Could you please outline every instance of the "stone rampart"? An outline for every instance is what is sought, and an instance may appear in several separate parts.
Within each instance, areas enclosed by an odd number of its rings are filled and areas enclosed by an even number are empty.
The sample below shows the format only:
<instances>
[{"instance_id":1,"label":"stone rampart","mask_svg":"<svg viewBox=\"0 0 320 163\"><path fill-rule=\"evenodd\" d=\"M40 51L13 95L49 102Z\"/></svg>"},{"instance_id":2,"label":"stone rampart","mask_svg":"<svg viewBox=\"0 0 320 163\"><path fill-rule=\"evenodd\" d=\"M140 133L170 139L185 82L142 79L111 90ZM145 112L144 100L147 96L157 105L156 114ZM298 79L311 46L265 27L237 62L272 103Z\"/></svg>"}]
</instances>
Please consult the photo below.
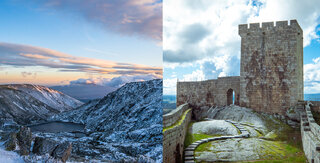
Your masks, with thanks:
<instances>
[{"instance_id":1,"label":"stone rampart","mask_svg":"<svg viewBox=\"0 0 320 163\"><path fill-rule=\"evenodd\" d=\"M163 123L167 125L164 129L163 134L163 162L166 163L183 162L183 158L184 142L188 127L189 122L191 121L191 117L192 111L193 110L189 109L188 104L183 104L185 105L179 106L169 117L167 114L166 118ZM175 121L173 123L173 120L177 120Z\"/></svg>"},{"instance_id":2,"label":"stone rampart","mask_svg":"<svg viewBox=\"0 0 320 163\"><path fill-rule=\"evenodd\" d=\"M183 104L179 106L178 107L167 114L166 113L163 117L163 128L165 128L170 126L177 122L181 117L182 114L188 109L189 109L188 104L186 103L184 104Z\"/></svg>"},{"instance_id":3,"label":"stone rampart","mask_svg":"<svg viewBox=\"0 0 320 163\"><path fill-rule=\"evenodd\" d=\"M305 107L305 113L301 115L301 132L303 147L304 152L309 163L320 163L320 127L315 121L311 112L310 106L311 104L309 101Z\"/></svg>"},{"instance_id":4,"label":"stone rampart","mask_svg":"<svg viewBox=\"0 0 320 163\"><path fill-rule=\"evenodd\" d=\"M228 97L228 91L234 91L235 95L235 104L239 104L240 82L240 76L234 76L232 77L222 77L214 80L210 80L195 82L177 82L177 106L185 103L189 103L193 108L199 108L203 106L211 106L215 105L220 106L228 105L228 99L232 101L232 95Z\"/></svg>"},{"instance_id":5,"label":"stone rampart","mask_svg":"<svg viewBox=\"0 0 320 163\"><path fill-rule=\"evenodd\" d=\"M311 107L313 111L320 112L320 101L309 101L313 104L312 105Z\"/></svg>"}]
</instances>

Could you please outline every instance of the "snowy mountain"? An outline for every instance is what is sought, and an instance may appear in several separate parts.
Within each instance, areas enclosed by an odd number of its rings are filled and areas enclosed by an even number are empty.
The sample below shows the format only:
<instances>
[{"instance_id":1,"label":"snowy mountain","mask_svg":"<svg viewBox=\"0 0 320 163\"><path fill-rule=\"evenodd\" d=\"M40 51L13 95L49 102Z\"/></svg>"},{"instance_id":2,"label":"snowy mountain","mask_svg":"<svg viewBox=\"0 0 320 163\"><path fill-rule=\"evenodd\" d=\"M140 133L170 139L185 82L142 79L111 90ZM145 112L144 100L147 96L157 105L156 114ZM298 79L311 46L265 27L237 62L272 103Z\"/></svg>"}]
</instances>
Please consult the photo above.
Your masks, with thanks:
<instances>
[{"instance_id":1,"label":"snowy mountain","mask_svg":"<svg viewBox=\"0 0 320 163\"><path fill-rule=\"evenodd\" d=\"M0 117L3 119L12 119L16 122L20 124L29 124L36 121L46 120L48 117L61 112L73 109L83 104L82 102L61 93L52 89L42 86L33 85L25 84L15 84L11 85L0 85Z\"/></svg>"},{"instance_id":2,"label":"snowy mountain","mask_svg":"<svg viewBox=\"0 0 320 163\"><path fill-rule=\"evenodd\" d=\"M91 101L74 110L55 115L51 120L56 120L72 122L85 124L86 129L95 140L109 144L115 143L112 148L117 147L116 152L120 152L123 158L127 158L138 157L140 154L161 162L162 156L162 80L157 79L144 82L134 82L126 84L117 90L108 94L108 95L101 99Z\"/></svg>"}]
</instances>

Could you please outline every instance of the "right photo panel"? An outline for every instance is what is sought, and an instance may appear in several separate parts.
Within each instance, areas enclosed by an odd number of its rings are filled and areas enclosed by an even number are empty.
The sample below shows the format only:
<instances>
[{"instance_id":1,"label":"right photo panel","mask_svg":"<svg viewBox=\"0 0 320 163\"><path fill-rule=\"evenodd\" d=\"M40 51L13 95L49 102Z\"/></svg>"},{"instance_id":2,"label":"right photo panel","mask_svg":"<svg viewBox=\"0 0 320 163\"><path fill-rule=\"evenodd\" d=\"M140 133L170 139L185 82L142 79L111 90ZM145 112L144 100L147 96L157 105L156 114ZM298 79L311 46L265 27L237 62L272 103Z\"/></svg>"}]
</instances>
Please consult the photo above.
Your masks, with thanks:
<instances>
[{"instance_id":1,"label":"right photo panel","mask_svg":"<svg viewBox=\"0 0 320 163\"><path fill-rule=\"evenodd\" d=\"M314 163L320 162L320 16L320 2L315 0L305 1L293 0L289 1L281 0L198 0L163 0L163 163L183 162L290 162Z\"/></svg>"}]
</instances>

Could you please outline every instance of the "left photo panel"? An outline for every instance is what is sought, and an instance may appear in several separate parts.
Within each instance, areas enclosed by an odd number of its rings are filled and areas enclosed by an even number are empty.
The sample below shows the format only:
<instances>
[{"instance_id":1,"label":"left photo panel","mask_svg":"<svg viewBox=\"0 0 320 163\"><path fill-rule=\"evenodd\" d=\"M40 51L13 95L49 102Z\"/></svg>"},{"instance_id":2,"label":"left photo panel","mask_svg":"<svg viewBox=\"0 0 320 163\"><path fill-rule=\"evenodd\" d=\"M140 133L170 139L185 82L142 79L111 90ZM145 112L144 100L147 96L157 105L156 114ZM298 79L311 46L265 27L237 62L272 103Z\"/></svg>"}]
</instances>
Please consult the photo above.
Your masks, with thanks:
<instances>
[{"instance_id":1,"label":"left photo panel","mask_svg":"<svg viewBox=\"0 0 320 163\"><path fill-rule=\"evenodd\" d=\"M0 162L139 162L162 162L162 114L162 16L162 0L135 0L125 1L111 0L107 1L95 0L71 0L67 1L59 0L29 1L0 1L0 8Z\"/></svg>"}]
</instances>

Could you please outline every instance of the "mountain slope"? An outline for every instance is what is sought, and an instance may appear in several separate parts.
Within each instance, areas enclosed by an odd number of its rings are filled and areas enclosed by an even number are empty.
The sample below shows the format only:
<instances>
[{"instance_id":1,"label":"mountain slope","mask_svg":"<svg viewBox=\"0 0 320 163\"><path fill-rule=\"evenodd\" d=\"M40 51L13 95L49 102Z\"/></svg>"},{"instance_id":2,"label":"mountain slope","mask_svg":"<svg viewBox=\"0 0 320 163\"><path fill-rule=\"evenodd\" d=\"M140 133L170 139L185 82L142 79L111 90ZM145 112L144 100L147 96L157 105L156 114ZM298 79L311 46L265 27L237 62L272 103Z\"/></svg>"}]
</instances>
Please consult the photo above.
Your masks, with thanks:
<instances>
[{"instance_id":1,"label":"mountain slope","mask_svg":"<svg viewBox=\"0 0 320 163\"><path fill-rule=\"evenodd\" d=\"M29 124L34 122L39 121L47 120L48 117L66 110L70 110L82 104L81 102L54 90L42 86L28 85L20 85L17 84L13 85L0 85L0 119L12 119L16 122L20 124Z\"/></svg>"},{"instance_id":2,"label":"mountain slope","mask_svg":"<svg viewBox=\"0 0 320 163\"><path fill-rule=\"evenodd\" d=\"M46 87L37 85L23 84L11 84L13 85L8 85L9 88L11 88L19 90L24 92L27 93L40 101L57 110L62 111L60 112L65 111L73 109L83 104L83 103L75 99L56 90Z\"/></svg>"},{"instance_id":3,"label":"mountain slope","mask_svg":"<svg viewBox=\"0 0 320 163\"><path fill-rule=\"evenodd\" d=\"M88 132L99 141L110 143L122 143L122 145L118 145L118 149L124 149L120 152L131 157L138 157L138 155L145 155L159 161L162 159L162 80L158 79L144 82L135 82L129 83L109 94L100 100L91 101L74 110L62 113L54 117L53 120L59 120L85 124Z\"/></svg>"}]
</instances>

